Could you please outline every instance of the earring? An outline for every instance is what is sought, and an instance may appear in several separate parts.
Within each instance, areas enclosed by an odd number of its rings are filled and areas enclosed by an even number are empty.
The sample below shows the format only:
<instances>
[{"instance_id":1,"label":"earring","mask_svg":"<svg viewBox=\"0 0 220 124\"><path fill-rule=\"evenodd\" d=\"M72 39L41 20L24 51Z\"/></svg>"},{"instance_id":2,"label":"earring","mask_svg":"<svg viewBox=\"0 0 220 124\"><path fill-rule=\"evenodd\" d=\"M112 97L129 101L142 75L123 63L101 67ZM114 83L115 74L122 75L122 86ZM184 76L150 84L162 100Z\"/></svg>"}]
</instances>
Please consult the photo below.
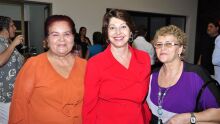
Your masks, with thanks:
<instances>
[{"instance_id":1,"label":"earring","mask_svg":"<svg viewBox=\"0 0 220 124\"><path fill-rule=\"evenodd\" d=\"M129 39L129 42L133 42L134 39L132 31Z\"/></svg>"},{"instance_id":2,"label":"earring","mask_svg":"<svg viewBox=\"0 0 220 124\"><path fill-rule=\"evenodd\" d=\"M181 54L178 54L178 57L181 58Z\"/></svg>"},{"instance_id":3,"label":"earring","mask_svg":"<svg viewBox=\"0 0 220 124\"><path fill-rule=\"evenodd\" d=\"M108 40L107 38L106 43L109 44L110 42L109 38Z\"/></svg>"}]
</instances>

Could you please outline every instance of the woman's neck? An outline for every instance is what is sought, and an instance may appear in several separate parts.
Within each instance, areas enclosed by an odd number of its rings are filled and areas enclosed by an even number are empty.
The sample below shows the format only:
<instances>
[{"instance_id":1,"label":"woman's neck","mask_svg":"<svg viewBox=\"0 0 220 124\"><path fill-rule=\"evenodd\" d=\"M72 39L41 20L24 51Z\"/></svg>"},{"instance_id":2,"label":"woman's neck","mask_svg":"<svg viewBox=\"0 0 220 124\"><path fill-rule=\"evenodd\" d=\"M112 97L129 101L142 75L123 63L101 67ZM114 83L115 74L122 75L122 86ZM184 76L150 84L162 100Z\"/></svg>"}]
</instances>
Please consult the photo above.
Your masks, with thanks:
<instances>
[{"instance_id":1,"label":"woman's neck","mask_svg":"<svg viewBox=\"0 0 220 124\"><path fill-rule=\"evenodd\" d=\"M169 87L175 85L178 81L182 73L183 67L183 63L180 59L180 61L176 61L175 63L164 64L161 68L159 74L158 80L159 86L164 87Z\"/></svg>"},{"instance_id":2,"label":"woman's neck","mask_svg":"<svg viewBox=\"0 0 220 124\"><path fill-rule=\"evenodd\" d=\"M64 61L72 59L73 57L71 56L74 56L70 53L66 55L62 56L57 55L53 53L49 50L47 53L49 58L50 57L52 59L60 61Z\"/></svg>"},{"instance_id":3,"label":"woman's neck","mask_svg":"<svg viewBox=\"0 0 220 124\"><path fill-rule=\"evenodd\" d=\"M171 63L167 63L163 64L162 68L161 69L162 71L168 74L172 73L173 71L175 73L176 72L180 69L178 68L181 68L181 65L184 63L180 60L176 60L178 61L175 61Z\"/></svg>"},{"instance_id":4,"label":"woman's neck","mask_svg":"<svg viewBox=\"0 0 220 124\"><path fill-rule=\"evenodd\" d=\"M120 47L121 48L116 47L118 48L111 46L111 49L110 49L113 55L121 56L125 56L125 55L130 53L129 48L128 46Z\"/></svg>"},{"instance_id":5,"label":"woman's neck","mask_svg":"<svg viewBox=\"0 0 220 124\"><path fill-rule=\"evenodd\" d=\"M70 54L66 56L58 56L54 54L50 53L52 52L47 52L47 54L48 60L53 67L56 71L58 73L65 78L68 78L75 63L75 57L74 59L73 55Z\"/></svg>"},{"instance_id":6,"label":"woman's neck","mask_svg":"<svg viewBox=\"0 0 220 124\"><path fill-rule=\"evenodd\" d=\"M120 63L125 67L128 68L130 63L131 57L131 53L128 47L123 47L119 48L111 47L111 50L112 54L116 60Z\"/></svg>"}]
</instances>

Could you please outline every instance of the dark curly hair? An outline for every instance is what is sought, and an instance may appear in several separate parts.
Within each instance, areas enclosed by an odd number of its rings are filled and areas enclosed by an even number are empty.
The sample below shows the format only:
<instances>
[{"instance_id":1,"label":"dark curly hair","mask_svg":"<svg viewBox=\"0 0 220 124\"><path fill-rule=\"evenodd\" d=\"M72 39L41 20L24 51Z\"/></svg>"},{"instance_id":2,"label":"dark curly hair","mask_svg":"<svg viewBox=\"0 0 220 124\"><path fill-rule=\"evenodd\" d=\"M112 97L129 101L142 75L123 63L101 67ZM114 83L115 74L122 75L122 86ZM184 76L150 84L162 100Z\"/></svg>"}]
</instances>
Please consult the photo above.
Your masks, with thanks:
<instances>
[{"instance_id":1,"label":"dark curly hair","mask_svg":"<svg viewBox=\"0 0 220 124\"><path fill-rule=\"evenodd\" d=\"M2 30L7 29L8 31L10 24L10 22L13 20L9 17L3 16L0 16L0 31L4 31Z\"/></svg>"}]
</instances>

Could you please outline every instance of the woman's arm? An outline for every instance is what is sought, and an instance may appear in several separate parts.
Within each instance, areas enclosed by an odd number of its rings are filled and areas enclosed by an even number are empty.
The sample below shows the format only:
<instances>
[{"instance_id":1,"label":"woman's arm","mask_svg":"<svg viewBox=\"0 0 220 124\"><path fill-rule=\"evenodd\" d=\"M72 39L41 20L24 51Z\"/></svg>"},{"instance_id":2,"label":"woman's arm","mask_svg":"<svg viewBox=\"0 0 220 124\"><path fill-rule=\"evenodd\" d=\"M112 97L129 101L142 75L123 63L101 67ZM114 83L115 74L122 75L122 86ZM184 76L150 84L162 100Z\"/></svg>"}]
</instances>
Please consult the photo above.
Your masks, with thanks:
<instances>
[{"instance_id":1,"label":"woman's arm","mask_svg":"<svg viewBox=\"0 0 220 124\"><path fill-rule=\"evenodd\" d=\"M206 110L205 110L201 112L195 113L194 114L196 118L196 123L199 124L216 124L220 123L220 108L211 108ZM169 120L167 124L190 124L190 120L191 114L189 113L184 113L182 114L178 114L174 116Z\"/></svg>"},{"instance_id":2,"label":"woman's arm","mask_svg":"<svg viewBox=\"0 0 220 124\"><path fill-rule=\"evenodd\" d=\"M96 124L96 105L98 100L99 86L99 73L97 67L101 66L99 65L94 64L94 61L88 61L87 66L85 80L84 96L83 107L83 124Z\"/></svg>"},{"instance_id":3,"label":"woman's arm","mask_svg":"<svg viewBox=\"0 0 220 124\"><path fill-rule=\"evenodd\" d=\"M22 42L23 36L22 35L18 35L14 40L8 47L7 49L0 53L0 67L7 63L7 62L12 54L16 46L20 44Z\"/></svg>"},{"instance_id":4,"label":"woman's arm","mask_svg":"<svg viewBox=\"0 0 220 124\"><path fill-rule=\"evenodd\" d=\"M220 123L220 108L211 108L209 109L208 109L204 111L197 113L195 113L195 115L197 119L198 122L215 122Z\"/></svg>"},{"instance_id":5,"label":"woman's arm","mask_svg":"<svg viewBox=\"0 0 220 124\"><path fill-rule=\"evenodd\" d=\"M35 63L35 61L30 62L28 60L19 72L17 78L16 76L16 80L11 103L9 117L9 124L29 124L28 119L28 104L31 98L31 95L33 91L35 80L35 69L36 69L33 63Z\"/></svg>"}]
</instances>

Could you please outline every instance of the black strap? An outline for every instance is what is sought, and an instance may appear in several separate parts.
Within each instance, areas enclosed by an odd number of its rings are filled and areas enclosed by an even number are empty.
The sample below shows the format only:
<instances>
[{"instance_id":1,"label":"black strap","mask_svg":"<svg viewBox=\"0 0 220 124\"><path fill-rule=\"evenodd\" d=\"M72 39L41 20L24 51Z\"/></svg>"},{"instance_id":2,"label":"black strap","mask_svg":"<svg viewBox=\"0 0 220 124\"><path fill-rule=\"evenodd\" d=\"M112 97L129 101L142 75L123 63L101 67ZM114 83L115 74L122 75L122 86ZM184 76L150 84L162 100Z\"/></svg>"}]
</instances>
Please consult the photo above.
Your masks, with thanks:
<instances>
[{"instance_id":1,"label":"black strap","mask_svg":"<svg viewBox=\"0 0 220 124\"><path fill-rule=\"evenodd\" d=\"M203 84L202 88L200 90L196 99L196 106L194 111L197 112L201 111L199 108L199 102L200 98L206 87L208 87L216 99L217 102L220 106L220 87L217 81L213 79L208 81L204 84Z\"/></svg>"}]
</instances>

